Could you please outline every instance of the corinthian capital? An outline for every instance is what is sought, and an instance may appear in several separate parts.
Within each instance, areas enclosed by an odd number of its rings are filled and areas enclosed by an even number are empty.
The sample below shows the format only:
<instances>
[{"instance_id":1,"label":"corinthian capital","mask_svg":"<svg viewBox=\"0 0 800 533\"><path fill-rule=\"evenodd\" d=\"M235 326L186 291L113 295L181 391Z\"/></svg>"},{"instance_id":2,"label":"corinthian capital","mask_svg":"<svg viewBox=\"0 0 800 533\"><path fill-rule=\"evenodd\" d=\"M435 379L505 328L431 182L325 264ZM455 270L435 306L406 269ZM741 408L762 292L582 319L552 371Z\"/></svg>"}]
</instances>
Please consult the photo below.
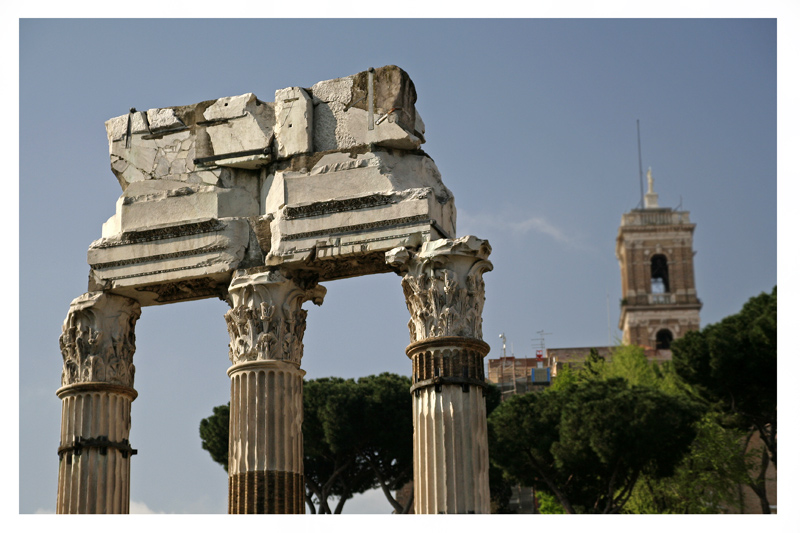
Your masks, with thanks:
<instances>
[{"instance_id":1,"label":"corinthian capital","mask_svg":"<svg viewBox=\"0 0 800 533\"><path fill-rule=\"evenodd\" d=\"M130 298L101 292L89 292L73 300L63 326L59 342L63 358L62 386L83 383L101 382L129 387L133 388L135 368L133 364L133 357L135 350L135 324L141 314L140 304Z\"/></svg>"},{"instance_id":2,"label":"corinthian capital","mask_svg":"<svg viewBox=\"0 0 800 533\"><path fill-rule=\"evenodd\" d=\"M386 253L387 263L403 276L402 285L411 319L408 323L411 343L434 337L455 336L482 339L482 312L484 301L484 290L483 273L492 270L492 265L487 259L492 250L488 242L469 235L458 239L443 239L425 242L418 252L399 247Z\"/></svg>"},{"instance_id":3,"label":"corinthian capital","mask_svg":"<svg viewBox=\"0 0 800 533\"><path fill-rule=\"evenodd\" d=\"M300 307L303 303L310 300L317 305L321 305L326 291L324 287L315 284L308 288L303 288L277 271L238 275L234 277L229 288L229 299L232 309L225 314L226 321L231 341L229 345L229 357L232 364L258 360L281 360L300 365L307 312Z\"/></svg>"}]
</instances>

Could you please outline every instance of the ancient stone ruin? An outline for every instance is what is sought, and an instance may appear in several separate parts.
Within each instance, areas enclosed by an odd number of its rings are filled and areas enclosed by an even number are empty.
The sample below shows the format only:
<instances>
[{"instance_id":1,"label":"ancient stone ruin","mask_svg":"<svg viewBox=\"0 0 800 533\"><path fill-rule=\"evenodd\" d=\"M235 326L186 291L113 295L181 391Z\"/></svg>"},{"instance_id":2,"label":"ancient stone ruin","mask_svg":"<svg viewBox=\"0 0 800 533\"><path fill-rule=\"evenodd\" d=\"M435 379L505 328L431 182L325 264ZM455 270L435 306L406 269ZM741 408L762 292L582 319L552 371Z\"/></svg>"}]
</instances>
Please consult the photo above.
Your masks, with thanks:
<instances>
[{"instance_id":1,"label":"ancient stone ruin","mask_svg":"<svg viewBox=\"0 0 800 533\"><path fill-rule=\"evenodd\" d=\"M123 189L114 212L88 250L89 290L72 302L59 339L63 357L61 442L60 449L57 513L128 513L130 460L136 452L129 442L131 402L138 396L134 386L135 325L142 307L215 297L226 300L232 308L224 315L230 337L231 418L229 452L229 513L304 513L301 362L306 318L303 302L322 304L326 290L320 283L348 277L394 271L399 275L410 315L408 357L412 360L414 425L414 508L416 513L489 513L488 461L483 362L490 348L482 341L483 273L491 270L489 242L470 236L457 238L455 201L431 158L421 150L426 127L415 107L417 95L409 75L394 65L303 87L276 90L274 102L262 101L251 93L188 105L130 112L106 122L112 170Z\"/></svg>"}]
</instances>

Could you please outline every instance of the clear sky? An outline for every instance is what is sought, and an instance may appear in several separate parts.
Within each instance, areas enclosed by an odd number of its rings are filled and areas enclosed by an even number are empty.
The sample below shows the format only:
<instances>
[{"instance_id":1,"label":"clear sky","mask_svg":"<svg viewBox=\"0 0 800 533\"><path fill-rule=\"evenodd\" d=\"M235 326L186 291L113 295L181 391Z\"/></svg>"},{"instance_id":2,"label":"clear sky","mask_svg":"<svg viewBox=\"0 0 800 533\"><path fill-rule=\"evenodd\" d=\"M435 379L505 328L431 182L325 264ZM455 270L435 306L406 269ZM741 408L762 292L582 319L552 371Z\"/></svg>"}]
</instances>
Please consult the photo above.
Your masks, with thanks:
<instances>
[{"instance_id":1,"label":"clear sky","mask_svg":"<svg viewBox=\"0 0 800 533\"><path fill-rule=\"evenodd\" d=\"M536 331L546 331L547 347L606 345L619 337L620 272L613 248L622 213L638 206L639 190L636 120L640 120L642 163L651 168L661 206L687 209L696 227L694 243L696 280L703 326L738 311L747 299L777 284L777 65L775 20L535 20L463 20L287 19L225 20L23 19L19 26L19 352L19 513L54 512L59 440L61 357L57 342L70 301L87 290L86 250L113 212L121 189L110 170L104 121L129 110L181 105L249 92L271 102L275 90L353 74L392 63L407 71L415 84L428 142L422 147L435 161L457 202L459 235L474 234L491 242L494 271L487 274L483 330L493 358L501 354L500 332L516 356L531 356ZM131 509L170 513L226 513L227 475L200 446L198 422L230 399L224 301L205 301L144 308L136 329L136 390L130 439L139 452L131 461ZM329 376L357 377L388 371L410 375L406 309L398 276L386 274L328 283L325 304L309 308L303 363L308 379ZM344 512L390 513L391 508L379 493L349 501Z\"/></svg>"}]
</instances>

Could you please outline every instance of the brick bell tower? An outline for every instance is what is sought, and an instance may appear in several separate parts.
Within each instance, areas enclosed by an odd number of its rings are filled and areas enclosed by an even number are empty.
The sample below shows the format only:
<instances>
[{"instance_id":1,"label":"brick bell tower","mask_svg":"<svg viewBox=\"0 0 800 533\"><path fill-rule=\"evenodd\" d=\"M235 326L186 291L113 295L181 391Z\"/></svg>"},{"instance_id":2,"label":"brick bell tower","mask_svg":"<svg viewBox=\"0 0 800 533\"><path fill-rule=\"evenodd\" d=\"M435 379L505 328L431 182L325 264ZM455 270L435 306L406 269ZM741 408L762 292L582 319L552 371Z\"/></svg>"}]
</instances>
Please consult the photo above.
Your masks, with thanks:
<instances>
[{"instance_id":1,"label":"brick bell tower","mask_svg":"<svg viewBox=\"0 0 800 533\"><path fill-rule=\"evenodd\" d=\"M616 242L616 255L620 264L622 283L622 296L619 326L623 333L623 343L639 345L655 350L669 350L672 341L683 336L687 331L699 330L700 324L699 312L702 304L697 297L694 278L692 241L695 224L689 222L689 211L679 211L658 206L658 196L653 190L652 170L647 170L648 191L644 198L644 209L635 209L623 215Z\"/></svg>"}]
</instances>

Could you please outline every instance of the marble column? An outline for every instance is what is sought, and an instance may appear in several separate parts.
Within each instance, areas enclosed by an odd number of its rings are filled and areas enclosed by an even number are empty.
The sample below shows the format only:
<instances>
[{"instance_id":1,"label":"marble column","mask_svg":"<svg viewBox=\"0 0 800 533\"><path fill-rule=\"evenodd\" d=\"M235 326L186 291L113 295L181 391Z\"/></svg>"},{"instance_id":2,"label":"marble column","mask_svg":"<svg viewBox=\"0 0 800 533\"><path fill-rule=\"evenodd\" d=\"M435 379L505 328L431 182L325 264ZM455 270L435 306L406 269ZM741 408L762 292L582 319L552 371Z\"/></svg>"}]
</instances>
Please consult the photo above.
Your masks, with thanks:
<instances>
[{"instance_id":1,"label":"marble column","mask_svg":"<svg viewBox=\"0 0 800 533\"><path fill-rule=\"evenodd\" d=\"M414 421L414 506L416 514L490 513L490 500L488 478L488 443L484 389L483 360L490 348L482 339L482 312L484 300L483 273L493 268L487 258L492 250L487 241L468 236L456 240L444 239L424 243L419 251L397 248L387 253L387 262L403 277L402 284L411 319L408 323L411 343L405 352L412 361L412 386Z\"/></svg>"},{"instance_id":2,"label":"marble column","mask_svg":"<svg viewBox=\"0 0 800 533\"><path fill-rule=\"evenodd\" d=\"M97 513L129 513L130 459L136 452L129 444L131 402L138 396L133 387L134 379L135 324L141 313L139 303L129 298L101 292L89 292L73 300L59 339L63 360L62 385L56 393L62 401L62 416L59 454L59 470L56 512L60 514Z\"/></svg>"},{"instance_id":3,"label":"marble column","mask_svg":"<svg viewBox=\"0 0 800 533\"><path fill-rule=\"evenodd\" d=\"M302 389L304 371L300 369L307 312L300 307L306 300L321 305L326 289L313 283L298 283L275 271L248 273L239 270L229 286L229 302L232 308L225 316L231 340L229 347L231 388L229 439L229 514L301 514L305 512L302 425L303 416Z\"/></svg>"}]
</instances>

